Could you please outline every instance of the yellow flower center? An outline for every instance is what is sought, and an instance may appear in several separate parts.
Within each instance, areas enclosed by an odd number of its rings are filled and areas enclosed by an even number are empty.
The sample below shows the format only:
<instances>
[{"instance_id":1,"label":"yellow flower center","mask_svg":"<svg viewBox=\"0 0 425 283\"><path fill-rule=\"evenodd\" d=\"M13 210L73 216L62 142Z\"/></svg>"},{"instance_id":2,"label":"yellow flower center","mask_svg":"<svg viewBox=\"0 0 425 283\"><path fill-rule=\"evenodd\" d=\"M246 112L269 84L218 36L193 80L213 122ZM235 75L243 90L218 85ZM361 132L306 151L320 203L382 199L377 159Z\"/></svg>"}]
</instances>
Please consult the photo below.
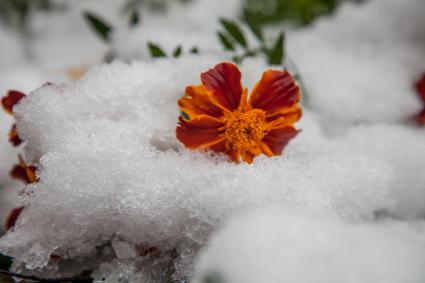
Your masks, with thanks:
<instances>
[{"instance_id":1,"label":"yellow flower center","mask_svg":"<svg viewBox=\"0 0 425 283\"><path fill-rule=\"evenodd\" d=\"M248 150L257 146L258 142L262 140L267 133L266 124L266 115L264 111L259 109L254 109L246 112L243 110L238 110L232 113L232 116L228 119L225 130L225 136L227 141L226 146L234 150Z\"/></svg>"}]
</instances>

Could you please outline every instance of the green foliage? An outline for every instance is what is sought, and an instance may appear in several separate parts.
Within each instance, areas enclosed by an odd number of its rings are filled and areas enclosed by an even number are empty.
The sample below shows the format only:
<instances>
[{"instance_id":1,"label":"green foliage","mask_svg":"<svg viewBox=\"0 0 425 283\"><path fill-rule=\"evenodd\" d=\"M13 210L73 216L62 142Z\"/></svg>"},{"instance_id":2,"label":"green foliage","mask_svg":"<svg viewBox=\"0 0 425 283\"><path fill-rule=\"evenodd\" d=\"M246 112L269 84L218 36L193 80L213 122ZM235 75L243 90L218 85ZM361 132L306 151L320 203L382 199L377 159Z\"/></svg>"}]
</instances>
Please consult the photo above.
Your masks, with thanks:
<instances>
[{"instance_id":1,"label":"green foliage","mask_svg":"<svg viewBox=\"0 0 425 283\"><path fill-rule=\"evenodd\" d=\"M230 38L224 33L222 32L217 32L218 36L225 50L229 50L234 51L235 49L234 45Z\"/></svg>"},{"instance_id":2,"label":"green foliage","mask_svg":"<svg viewBox=\"0 0 425 283\"><path fill-rule=\"evenodd\" d=\"M311 23L319 16L332 13L340 3L347 0L245 0L244 6L243 19L248 22L254 22L260 25L277 22L286 21L292 22L298 25L306 25ZM349 1L362 2L362 0L351 0Z\"/></svg>"},{"instance_id":3,"label":"green foliage","mask_svg":"<svg viewBox=\"0 0 425 283\"><path fill-rule=\"evenodd\" d=\"M139 24L140 20L139 12L137 10L133 10L130 12L129 19L129 25L132 27L137 26Z\"/></svg>"},{"instance_id":4,"label":"green foliage","mask_svg":"<svg viewBox=\"0 0 425 283\"><path fill-rule=\"evenodd\" d=\"M163 57L167 57L166 53L165 53L159 45L149 42L148 43L148 47L150 51L152 57L154 58Z\"/></svg>"},{"instance_id":5,"label":"green foliage","mask_svg":"<svg viewBox=\"0 0 425 283\"><path fill-rule=\"evenodd\" d=\"M273 42L271 47L264 38L261 27L252 22L246 25L257 39L258 41L258 47L254 48L248 47L248 44L242 28L237 22L225 19L221 19L220 22L222 24L223 30L217 33L220 42L225 50L234 53L233 59L236 63L240 63L244 59L248 57L254 57L260 55L262 55L266 57L269 64L274 65L282 65L285 59L284 44L284 35L283 31ZM237 43L240 46L239 51L236 47ZM238 52L242 49L242 53Z\"/></svg>"},{"instance_id":6,"label":"green foliage","mask_svg":"<svg viewBox=\"0 0 425 283\"><path fill-rule=\"evenodd\" d=\"M274 45L273 49L272 49L267 52L268 58L268 63L271 65L281 65L283 64L284 54L284 46L285 36L283 32L282 32L277 39Z\"/></svg>"},{"instance_id":7,"label":"green foliage","mask_svg":"<svg viewBox=\"0 0 425 283\"><path fill-rule=\"evenodd\" d=\"M17 30L22 31L28 28L28 19L31 13L31 12L39 10L49 11L54 7L50 1L51 0L0 0L0 20L5 24Z\"/></svg>"},{"instance_id":8,"label":"green foliage","mask_svg":"<svg viewBox=\"0 0 425 283\"><path fill-rule=\"evenodd\" d=\"M236 22L226 19L221 18L220 21L222 25L227 32L235 41L241 45L241 46L246 48L248 46L244 34L242 30L237 24Z\"/></svg>"},{"instance_id":9,"label":"green foliage","mask_svg":"<svg viewBox=\"0 0 425 283\"><path fill-rule=\"evenodd\" d=\"M12 258L11 258L0 253L0 269L7 270L9 269L12 264Z\"/></svg>"},{"instance_id":10,"label":"green foliage","mask_svg":"<svg viewBox=\"0 0 425 283\"><path fill-rule=\"evenodd\" d=\"M174 49L173 53L173 57L177 58L180 57L181 53L182 55L182 48L180 45Z\"/></svg>"},{"instance_id":11,"label":"green foliage","mask_svg":"<svg viewBox=\"0 0 425 283\"><path fill-rule=\"evenodd\" d=\"M102 39L107 42L109 42L111 38L110 37L112 30L112 26L95 14L87 11L83 13L83 16L88 24L97 35Z\"/></svg>"},{"instance_id":12,"label":"green foliage","mask_svg":"<svg viewBox=\"0 0 425 283\"><path fill-rule=\"evenodd\" d=\"M155 58L168 57L167 53L157 44L150 42L148 42L148 47L152 58ZM176 58L180 57L183 53L183 47L180 45L176 46L170 56ZM197 54L199 52L197 47L195 46L188 51L193 54Z\"/></svg>"}]
</instances>

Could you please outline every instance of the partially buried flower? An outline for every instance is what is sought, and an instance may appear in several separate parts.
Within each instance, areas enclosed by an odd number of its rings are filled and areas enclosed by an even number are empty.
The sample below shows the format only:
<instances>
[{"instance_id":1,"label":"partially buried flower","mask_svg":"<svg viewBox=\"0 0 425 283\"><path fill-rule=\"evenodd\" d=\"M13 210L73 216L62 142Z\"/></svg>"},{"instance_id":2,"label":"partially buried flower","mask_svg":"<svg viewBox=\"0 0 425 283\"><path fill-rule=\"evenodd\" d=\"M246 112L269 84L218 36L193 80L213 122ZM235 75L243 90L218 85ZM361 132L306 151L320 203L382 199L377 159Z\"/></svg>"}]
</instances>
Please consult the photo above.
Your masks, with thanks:
<instances>
[{"instance_id":1,"label":"partially buried flower","mask_svg":"<svg viewBox=\"0 0 425 283\"><path fill-rule=\"evenodd\" d=\"M421 125L425 125L425 75L424 73L422 77L416 84L416 89L418 93L420 98L422 101L424 105L423 110L418 114L416 119L419 124Z\"/></svg>"},{"instance_id":2,"label":"partially buried flower","mask_svg":"<svg viewBox=\"0 0 425 283\"><path fill-rule=\"evenodd\" d=\"M290 140L296 136L298 132L292 125L301 118L301 110L298 104L300 97L300 90L291 74L285 70L267 70L254 88L249 98L247 89L242 87L240 70L232 63L221 63L201 75L201 84L197 86L187 86L185 95L178 102L182 114L179 118L179 123L176 130L177 138L187 147L193 149L208 149L228 155L230 159L236 162L244 161L248 163L252 162L254 158L262 153L269 157L280 155Z\"/></svg>"},{"instance_id":3,"label":"partially buried flower","mask_svg":"<svg viewBox=\"0 0 425 283\"><path fill-rule=\"evenodd\" d=\"M26 96L26 95L21 92L14 90L9 90L6 96L2 98L1 102L4 110L7 114L13 115L13 108L20 100ZM19 146L22 142L22 141L18 134L17 129L15 124L13 124L11 129L9 133L9 141L15 146Z\"/></svg>"}]
</instances>

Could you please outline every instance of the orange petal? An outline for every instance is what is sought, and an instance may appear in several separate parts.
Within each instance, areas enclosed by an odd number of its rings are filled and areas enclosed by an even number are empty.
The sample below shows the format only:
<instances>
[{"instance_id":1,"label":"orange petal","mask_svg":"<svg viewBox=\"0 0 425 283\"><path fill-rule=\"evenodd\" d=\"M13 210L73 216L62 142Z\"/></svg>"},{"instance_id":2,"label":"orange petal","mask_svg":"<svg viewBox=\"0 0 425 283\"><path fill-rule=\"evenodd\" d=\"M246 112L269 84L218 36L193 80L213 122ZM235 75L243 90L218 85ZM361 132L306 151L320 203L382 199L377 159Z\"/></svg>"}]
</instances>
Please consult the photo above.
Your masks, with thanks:
<instances>
[{"instance_id":1,"label":"orange petal","mask_svg":"<svg viewBox=\"0 0 425 283\"><path fill-rule=\"evenodd\" d=\"M208 89L212 91L214 97L222 106L231 111L237 109L240 103L242 92L241 78L241 74L237 66L233 64L229 63L222 63L217 65L213 68L201 74L201 81Z\"/></svg>"},{"instance_id":2,"label":"orange petal","mask_svg":"<svg viewBox=\"0 0 425 283\"><path fill-rule=\"evenodd\" d=\"M15 224L18 218L22 211L23 211L24 207L22 206L23 207L16 208L11 211L7 219L5 224L5 228L6 230L10 230Z\"/></svg>"},{"instance_id":3,"label":"orange petal","mask_svg":"<svg viewBox=\"0 0 425 283\"><path fill-rule=\"evenodd\" d=\"M215 117L219 117L223 116L226 110L221 107L214 99L210 91L209 92L204 85L200 85L198 86L190 86L185 89L186 94L183 98L179 99L178 104L182 112L183 112L189 116L190 119L198 115L204 114Z\"/></svg>"},{"instance_id":4,"label":"orange petal","mask_svg":"<svg viewBox=\"0 0 425 283\"><path fill-rule=\"evenodd\" d=\"M253 162L255 155L253 154L249 151L246 151L242 153L242 159L249 164L251 164Z\"/></svg>"},{"instance_id":5,"label":"orange petal","mask_svg":"<svg viewBox=\"0 0 425 283\"><path fill-rule=\"evenodd\" d=\"M223 130L218 129L224 126L224 125L221 121L215 118L205 115L200 115L189 121L185 121L182 117L179 117L179 124L176 130L176 136L186 147L194 149L197 148L207 148L212 145L220 142L224 140L223 134Z\"/></svg>"},{"instance_id":6,"label":"orange petal","mask_svg":"<svg viewBox=\"0 0 425 283\"><path fill-rule=\"evenodd\" d=\"M286 71L270 70L264 72L261 80L255 86L249 101L253 108L258 108L263 110L270 114L274 114L287 107L291 107L300 100L300 93L299 88L290 73Z\"/></svg>"},{"instance_id":7,"label":"orange petal","mask_svg":"<svg viewBox=\"0 0 425 283\"><path fill-rule=\"evenodd\" d=\"M9 133L9 140L12 144L14 147L19 146L22 142L22 141L19 136L17 130L16 124L13 124L13 125Z\"/></svg>"},{"instance_id":8,"label":"orange petal","mask_svg":"<svg viewBox=\"0 0 425 283\"><path fill-rule=\"evenodd\" d=\"M18 91L14 90L9 90L6 96L2 98L1 102L4 109L7 113L12 114L13 112L13 108L22 98L26 96L26 95Z\"/></svg>"},{"instance_id":9,"label":"orange petal","mask_svg":"<svg viewBox=\"0 0 425 283\"><path fill-rule=\"evenodd\" d=\"M280 155L285 147L289 142L293 138L297 135L299 131L289 125L288 127L285 127L271 130L262 140L263 146L262 151L268 156L272 156L271 153L274 155Z\"/></svg>"},{"instance_id":10,"label":"orange petal","mask_svg":"<svg viewBox=\"0 0 425 283\"><path fill-rule=\"evenodd\" d=\"M281 111L267 117L266 120L268 123L268 127L272 128L270 129L276 128L280 128L286 126L291 126L300 119L302 115L302 111L298 104L296 104L290 108L286 108Z\"/></svg>"},{"instance_id":11,"label":"orange petal","mask_svg":"<svg viewBox=\"0 0 425 283\"><path fill-rule=\"evenodd\" d=\"M27 184L37 182L38 180L35 173L37 168L33 166L28 166L20 156L19 157L19 164L15 165L12 169L10 173L11 177L22 181Z\"/></svg>"}]
</instances>

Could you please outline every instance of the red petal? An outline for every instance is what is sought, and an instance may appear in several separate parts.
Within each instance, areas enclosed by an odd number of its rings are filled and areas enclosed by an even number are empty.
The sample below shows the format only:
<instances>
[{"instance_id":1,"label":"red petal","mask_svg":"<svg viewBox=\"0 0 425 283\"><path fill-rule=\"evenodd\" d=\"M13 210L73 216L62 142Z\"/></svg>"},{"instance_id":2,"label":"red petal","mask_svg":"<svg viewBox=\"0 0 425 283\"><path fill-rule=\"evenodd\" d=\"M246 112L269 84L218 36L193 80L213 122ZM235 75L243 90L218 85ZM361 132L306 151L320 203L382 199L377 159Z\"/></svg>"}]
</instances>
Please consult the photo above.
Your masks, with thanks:
<instances>
[{"instance_id":1,"label":"red petal","mask_svg":"<svg viewBox=\"0 0 425 283\"><path fill-rule=\"evenodd\" d=\"M238 108L241 99L242 91L241 78L241 74L239 70L236 65L229 63L221 63L206 72L201 74L201 80L204 85L213 92L213 94L216 99L222 106L231 111L232 111Z\"/></svg>"},{"instance_id":2,"label":"red petal","mask_svg":"<svg viewBox=\"0 0 425 283\"><path fill-rule=\"evenodd\" d=\"M14 147L19 146L22 142L22 141L19 136L17 130L16 124L13 124L13 125L9 133L9 142L11 142Z\"/></svg>"},{"instance_id":3,"label":"red petal","mask_svg":"<svg viewBox=\"0 0 425 283\"><path fill-rule=\"evenodd\" d=\"M285 108L291 107L300 100L300 93L299 88L290 73L286 71L270 70L264 72L261 80L257 84L253 90L252 94L249 101L253 108L258 108L264 110L269 114L273 114L280 111Z\"/></svg>"},{"instance_id":4,"label":"red petal","mask_svg":"<svg viewBox=\"0 0 425 283\"><path fill-rule=\"evenodd\" d=\"M12 228L15 224L22 211L23 211L24 207L18 207L20 208L16 208L11 211L6 221L5 225L5 229L8 230Z\"/></svg>"},{"instance_id":5,"label":"red petal","mask_svg":"<svg viewBox=\"0 0 425 283\"><path fill-rule=\"evenodd\" d=\"M292 139L297 135L299 131L292 127L284 127L282 128L274 129L269 132L263 139L262 142L267 145L273 154L274 155L280 155L284 149L291 139ZM266 156L271 154L268 154L265 152Z\"/></svg>"},{"instance_id":6,"label":"red petal","mask_svg":"<svg viewBox=\"0 0 425 283\"><path fill-rule=\"evenodd\" d=\"M37 168L33 166L29 166L25 163L21 157L19 157L19 164L14 166L11 171L10 173L11 177L22 181L27 184L34 183L38 181L38 180L35 173Z\"/></svg>"},{"instance_id":7,"label":"red petal","mask_svg":"<svg viewBox=\"0 0 425 283\"><path fill-rule=\"evenodd\" d=\"M423 102L425 102L425 73L422 78L416 83L416 88Z\"/></svg>"},{"instance_id":8,"label":"red petal","mask_svg":"<svg viewBox=\"0 0 425 283\"><path fill-rule=\"evenodd\" d=\"M2 105L4 109L7 113L12 114L13 110L13 108L22 98L26 96L26 95L18 91L14 90L9 90L6 96L2 98Z\"/></svg>"},{"instance_id":9,"label":"red petal","mask_svg":"<svg viewBox=\"0 0 425 283\"><path fill-rule=\"evenodd\" d=\"M221 121L212 117L205 115L201 115L190 121L186 121L181 117L179 117L179 124L176 130L176 136L186 147L194 149L197 148L207 148L212 145L221 141L225 138L221 136L224 130L218 129L224 125Z\"/></svg>"},{"instance_id":10,"label":"red petal","mask_svg":"<svg viewBox=\"0 0 425 283\"><path fill-rule=\"evenodd\" d=\"M424 126L425 126L425 109L417 115L416 119L418 124Z\"/></svg>"}]
</instances>

